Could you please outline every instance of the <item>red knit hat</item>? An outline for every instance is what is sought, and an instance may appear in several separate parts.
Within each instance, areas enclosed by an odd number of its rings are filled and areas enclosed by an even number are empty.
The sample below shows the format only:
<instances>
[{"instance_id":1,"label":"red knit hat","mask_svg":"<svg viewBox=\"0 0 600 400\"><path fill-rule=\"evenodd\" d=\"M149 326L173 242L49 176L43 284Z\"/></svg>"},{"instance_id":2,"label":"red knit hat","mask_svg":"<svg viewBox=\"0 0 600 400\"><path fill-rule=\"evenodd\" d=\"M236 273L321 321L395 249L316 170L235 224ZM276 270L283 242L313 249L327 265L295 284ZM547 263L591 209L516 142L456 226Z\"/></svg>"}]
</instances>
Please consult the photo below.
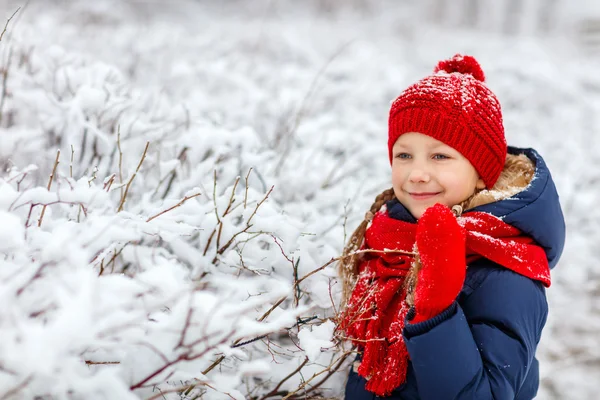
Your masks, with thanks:
<instances>
[{"instance_id":1,"label":"red knit hat","mask_svg":"<svg viewBox=\"0 0 600 400\"><path fill-rule=\"evenodd\" d=\"M392 147L400 135L410 132L418 132L432 137L454 148L470 161L489 189L494 186L504 166L507 150L500 104L493 92L484 84L485 76L478 62L473 57L456 54L453 58L438 63L433 74L408 87L392 104L389 117L389 136L388 141L390 164L392 160Z\"/></svg>"}]
</instances>

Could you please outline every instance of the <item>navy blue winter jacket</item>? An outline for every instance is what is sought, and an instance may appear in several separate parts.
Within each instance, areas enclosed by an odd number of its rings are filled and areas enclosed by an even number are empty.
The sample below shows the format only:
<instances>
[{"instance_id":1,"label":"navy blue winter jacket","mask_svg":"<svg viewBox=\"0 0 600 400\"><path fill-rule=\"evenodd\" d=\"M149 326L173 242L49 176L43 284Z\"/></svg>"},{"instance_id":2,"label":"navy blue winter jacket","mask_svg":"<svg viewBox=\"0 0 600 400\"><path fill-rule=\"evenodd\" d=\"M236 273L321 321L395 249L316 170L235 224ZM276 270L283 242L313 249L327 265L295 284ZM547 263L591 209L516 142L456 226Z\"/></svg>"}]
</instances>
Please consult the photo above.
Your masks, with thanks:
<instances>
[{"instance_id":1,"label":"navy blue winter jacket","mask_svg":"<svg viewBox=\"0 0 600 400\"><path fill-rule=\"evenodd\" d=\"M464 286L457 300L443 313L429 320L415 324L405 321L404 339L412 361L409 363L406 382L395 390L388 399L415 399L430 400L461 399L528 400L535 397L539 384L539 370L535 352L547 317L548 309L544 285L481 258L468 267ZM545 250L551 268L555 266L563 250L565 238L565 224L557 192L550 173L544 161L535 150L509 147L509 152L515 154L524 153L536 163L536 170L533 180L525 190L509 198L472 209L495 215L533 238ZM366 381L351 369L346 387L346 400L370 400L380 398L365 390ZM395 199L388 203L389 216L406 221L416 222L413 216Z\"/></svg>"}]
</instances>

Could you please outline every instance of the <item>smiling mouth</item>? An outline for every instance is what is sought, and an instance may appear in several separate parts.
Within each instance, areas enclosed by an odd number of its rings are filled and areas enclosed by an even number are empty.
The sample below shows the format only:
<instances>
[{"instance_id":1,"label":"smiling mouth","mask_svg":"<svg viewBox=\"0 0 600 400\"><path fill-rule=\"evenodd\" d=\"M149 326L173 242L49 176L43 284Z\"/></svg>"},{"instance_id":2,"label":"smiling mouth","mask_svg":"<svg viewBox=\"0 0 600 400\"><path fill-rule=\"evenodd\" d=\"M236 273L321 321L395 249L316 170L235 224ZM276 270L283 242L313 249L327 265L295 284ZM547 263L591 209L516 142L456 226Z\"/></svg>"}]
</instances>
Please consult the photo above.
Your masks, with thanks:
<instances>
[{"instance_id":1,"label":"smiling mouth","mask_svg":"<svg viewBox=\"0 0 600 400\"><path fill-rule=\"evenodd\" d=\"M420 193L409 193L411 197L412 198L416 200L425 200L433 197L439 194L441 192L422 192Z\"/></svg>"}]
</instances>

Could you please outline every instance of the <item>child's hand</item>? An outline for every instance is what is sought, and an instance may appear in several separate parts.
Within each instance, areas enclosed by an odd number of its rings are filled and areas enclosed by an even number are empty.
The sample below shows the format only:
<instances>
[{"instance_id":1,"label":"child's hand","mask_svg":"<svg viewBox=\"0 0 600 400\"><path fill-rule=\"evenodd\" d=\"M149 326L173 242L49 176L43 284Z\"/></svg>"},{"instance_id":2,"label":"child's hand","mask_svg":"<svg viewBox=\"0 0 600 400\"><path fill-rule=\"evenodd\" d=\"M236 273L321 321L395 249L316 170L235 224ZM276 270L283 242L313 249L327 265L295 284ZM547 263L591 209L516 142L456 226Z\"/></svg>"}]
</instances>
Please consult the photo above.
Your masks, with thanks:
<instances>
[{"instance_id":1,"label":"child's hand","mask_svg":"<svg viewBox=\"0 0 600 400\"><path fill-rule=\"evenodd\" d=\"M463 287L466 271L466 251L465 242L466 232L458 223L455 216L449 208L439 203L427 209L418 222L416 237L416 242L421 264L421 268L417 275L417 280L414 295L415 316L411 322L418 323L438 315L451 305L458 295Z\"/></svg>"}]
</instances>

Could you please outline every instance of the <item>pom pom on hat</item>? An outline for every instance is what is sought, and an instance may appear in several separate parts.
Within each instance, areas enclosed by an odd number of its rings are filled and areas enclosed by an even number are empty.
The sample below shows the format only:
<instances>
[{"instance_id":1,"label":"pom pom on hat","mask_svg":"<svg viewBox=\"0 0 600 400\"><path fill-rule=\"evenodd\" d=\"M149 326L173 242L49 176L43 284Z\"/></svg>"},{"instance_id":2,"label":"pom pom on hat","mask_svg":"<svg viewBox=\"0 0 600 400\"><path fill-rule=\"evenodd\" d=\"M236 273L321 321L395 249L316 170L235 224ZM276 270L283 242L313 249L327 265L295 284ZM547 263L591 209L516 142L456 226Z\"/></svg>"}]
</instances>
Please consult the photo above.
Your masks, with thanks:
<instances>
[{"instance_id":1,"label":"pom pom on hat","mask_svg":"<svg viewBox=\"0 0 600 400\"><path fill-rule=\"evenodd\" d=\"M440 61L434 69L434 73L437 73L441 71L448 73L459 73L472 76L476 79L482 82L485 82L485 75L480 65L474 57L466 55L465 56L458 54L451 58L451 59Z\"/></svg>"},{"instance_id":2,"label":"pom pom on hat","mask_svg":"<svg viewBox=\"0 0 600 400\"><path fill-rule=\"evenodd\" d=\"M432 137L456 149L471 163L485 183L487 188L493 188L504 166L507 150L500 104L493 92L484 84L485 76L478 62L471 56L457 54L451 59L440 61L434 69L434 74L426 77L406 89L392 104L389 117L388 145L390 164L393 160L392 148L399 136L409 132L418 132Z\"/></svg>"}]
</instances>

